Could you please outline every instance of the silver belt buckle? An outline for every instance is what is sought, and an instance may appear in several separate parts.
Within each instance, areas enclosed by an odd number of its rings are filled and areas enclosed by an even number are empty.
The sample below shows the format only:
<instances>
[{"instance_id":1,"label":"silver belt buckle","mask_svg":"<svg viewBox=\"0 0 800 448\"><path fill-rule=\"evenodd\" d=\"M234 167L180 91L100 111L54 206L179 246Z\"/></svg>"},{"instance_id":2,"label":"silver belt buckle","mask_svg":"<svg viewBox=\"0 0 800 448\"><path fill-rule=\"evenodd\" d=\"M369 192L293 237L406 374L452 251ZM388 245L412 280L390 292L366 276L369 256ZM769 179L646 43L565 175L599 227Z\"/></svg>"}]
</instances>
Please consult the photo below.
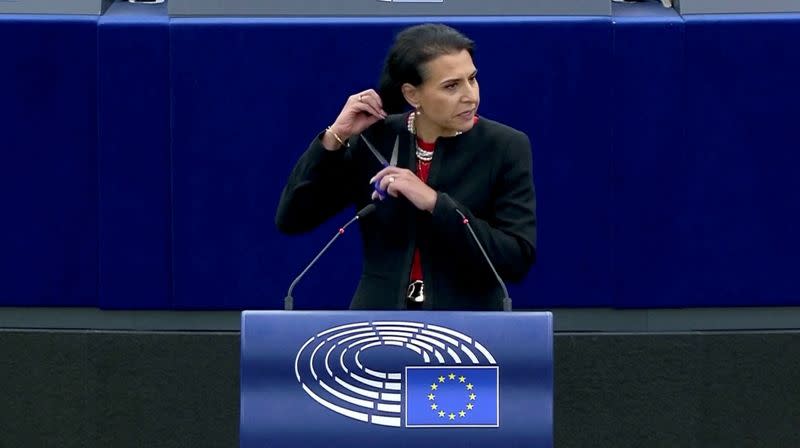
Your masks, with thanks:
<instances>
[{"instance_id":1,"label":"silver belt buckle","mask_svg":"<svg viewBox=\"0 0 800 448\"><path fill-rule=\"evenodd\" d=\"M422 280L417 280L410 283L407 290L407 298L412 302L417 303L421 303L425 301L424 292L424 284Z\"/></svg>"}]
</instances>

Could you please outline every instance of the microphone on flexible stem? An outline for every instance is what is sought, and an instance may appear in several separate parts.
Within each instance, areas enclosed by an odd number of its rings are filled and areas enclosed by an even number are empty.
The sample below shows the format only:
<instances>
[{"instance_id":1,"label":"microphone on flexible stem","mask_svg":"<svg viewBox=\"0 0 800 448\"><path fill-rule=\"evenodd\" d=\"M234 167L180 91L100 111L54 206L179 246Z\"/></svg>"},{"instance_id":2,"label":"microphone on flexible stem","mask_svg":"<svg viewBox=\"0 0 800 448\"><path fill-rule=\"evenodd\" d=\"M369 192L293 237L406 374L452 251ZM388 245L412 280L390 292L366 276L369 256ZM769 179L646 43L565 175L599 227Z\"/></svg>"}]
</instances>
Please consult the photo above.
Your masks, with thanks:
<instances>
[{"instance_id":1,"label":"microphone on flexible stem","mask_svg":"<svg viewBox=\"0 0 800 448\"><path fill-rule=\"evenodd\" d=\"M478 246L481 252L491 269L502 289L504 296L502 300L503 306L503 311L512 311L512 302L505 284L499 275L487 254L483 246L480 242L471 226L467 217L458 209L454 210L459 214L462 219L462 223L465 224L474 240Z\"/></svg>"},{"instance_id":2,"label":"microphone on flexible stem","mask_svg":"<svg viewBox=\"0 0 800 448\"><path fill-rule=\"evenodd\" d=\"M357 214L344 225L338 231L333 237L322 249L316 256L293 281L290 286L284 301L284 310L293 310L293 302L292 291L301 279L306 273L318 260L327 250L338 237L344 233L346 228L358 219L361 219L373 212L376 208L376 204L372 203L357 211Z\"/></svg>"}]
</instances>

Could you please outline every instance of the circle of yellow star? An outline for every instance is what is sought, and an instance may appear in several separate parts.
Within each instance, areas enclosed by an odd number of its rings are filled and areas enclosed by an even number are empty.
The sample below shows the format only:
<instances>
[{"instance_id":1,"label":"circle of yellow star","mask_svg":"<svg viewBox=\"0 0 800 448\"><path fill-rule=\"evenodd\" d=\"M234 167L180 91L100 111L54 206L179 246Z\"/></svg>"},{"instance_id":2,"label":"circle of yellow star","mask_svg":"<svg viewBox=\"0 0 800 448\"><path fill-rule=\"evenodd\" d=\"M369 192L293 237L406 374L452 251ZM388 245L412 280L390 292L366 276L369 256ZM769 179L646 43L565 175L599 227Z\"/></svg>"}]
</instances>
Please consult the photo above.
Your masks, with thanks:
<instances>
[{"instance_id":1,"label":"circle of yellow star","mask_svg":"<svg viewBox=\"0 0 800 448\"><path fill-rule=\"evenodd\" d=\"M427 396L428 400L432 402L430 406L431 410L433 410L439 418L447 418L452 421L456 419L456 415L460 418L465 418L468 411L474 410L474 404L471 402L477 399L477 395L473 392L469 394L469 401L466 405L466 412L463 408L455 413L440 409L439 405L432 401L436 399L436 395L432 393L428 393ZM430 386L431 390L434 391L438 390L439 384L444 383L448 380L453 381L457 379L459 383L467 383L464 385L468 391L473 391L475 385L466 382L466 377L463 375L457 377L453 372L446 375L440 375Z\"/></svg>"}]
</instances>

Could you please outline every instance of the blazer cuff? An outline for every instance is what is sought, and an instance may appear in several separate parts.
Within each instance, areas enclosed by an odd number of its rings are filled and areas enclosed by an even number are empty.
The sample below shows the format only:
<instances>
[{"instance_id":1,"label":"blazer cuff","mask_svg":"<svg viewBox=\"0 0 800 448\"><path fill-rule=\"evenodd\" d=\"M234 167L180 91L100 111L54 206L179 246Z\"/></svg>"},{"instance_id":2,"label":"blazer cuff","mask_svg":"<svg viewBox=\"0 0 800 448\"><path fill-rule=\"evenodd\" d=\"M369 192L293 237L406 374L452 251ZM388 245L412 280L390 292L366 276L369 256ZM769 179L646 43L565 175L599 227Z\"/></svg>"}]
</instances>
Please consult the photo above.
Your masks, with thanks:
<instances>
[{"instance_id":1,"label":"blazer cuff","mask_svg":"<svg viewBox=\"0 0 800 448\"><path fill-rule=\"evenodd\" d=\"M432 223L435 229L444 229L457 224L460 223L461 219L456 210L460 210L465 216L470 217L469 211L464 209L451 197L447 193L439 192L437 194L437 199L432 212Z\"/></svg>"},{"instance_id":2,"label":"blazer cuff","mask_svg":"<svg viewBox=\"0 0 800 448\"><path fill-rule=\"evenodd\" d=\"M337 150L332 151L325 148L322 142L326 131L322 130L313 140L309 148L310 151L315 159L326 161L329 160L339 160L343 159L348 148L344 146Z\"/></svg>"}]
</instances>

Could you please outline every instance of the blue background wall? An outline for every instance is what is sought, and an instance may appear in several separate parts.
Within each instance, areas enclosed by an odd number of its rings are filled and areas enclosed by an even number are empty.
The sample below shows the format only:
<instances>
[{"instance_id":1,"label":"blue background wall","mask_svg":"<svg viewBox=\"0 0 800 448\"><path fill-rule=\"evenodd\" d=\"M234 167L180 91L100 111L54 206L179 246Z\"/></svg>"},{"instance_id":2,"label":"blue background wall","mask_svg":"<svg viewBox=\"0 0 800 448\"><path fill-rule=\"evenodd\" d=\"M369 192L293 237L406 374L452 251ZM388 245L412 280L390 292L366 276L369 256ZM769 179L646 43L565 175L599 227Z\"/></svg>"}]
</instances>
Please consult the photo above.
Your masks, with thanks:
<instances>
[{"instance_id":1,"label":"blue background wall","mask_svg":"<svg viewBox=\"0 0 800 448\"><path fill-rule=\"evenodd\" d=\"M97 248L97 97L96 82L97 60L97 17L36 17L0 16L0 141L0 286L0 305L37 305L76 306L96 304L98 267Z\"/></svg>"},{"instance_id":2,"label":"blue background wall","mask_svg":"<svg viewBox=\"0 0 800 448\"><path fill-rule=\"evenodd\" d=\"M0 220L0 305L78 305L111 308L239 309L281 307L286 286L352 211L348 211L306 236L279 235L272 220L282 186L293 164L313 136L333 120L348 94L376 84L383 57L395 32L422 19L168 19L165 8L136 8L117 2L101 17L0 16L0 179L3 216ZM800 257L798 182L793 170L800 160L794 125L800 113L799 15L681 16L650 3L616 10L612 17L504 17L445 19L476 41L482 91L481 114L525 131L532 139L539 220L539 260L528 279L511 289L516 307L654 307L800 304L800 287L792 275ZM360 272L359 238L353 232L343 237L295 291L300 308L345 308Z\"/></svg>"}]
</instances>

